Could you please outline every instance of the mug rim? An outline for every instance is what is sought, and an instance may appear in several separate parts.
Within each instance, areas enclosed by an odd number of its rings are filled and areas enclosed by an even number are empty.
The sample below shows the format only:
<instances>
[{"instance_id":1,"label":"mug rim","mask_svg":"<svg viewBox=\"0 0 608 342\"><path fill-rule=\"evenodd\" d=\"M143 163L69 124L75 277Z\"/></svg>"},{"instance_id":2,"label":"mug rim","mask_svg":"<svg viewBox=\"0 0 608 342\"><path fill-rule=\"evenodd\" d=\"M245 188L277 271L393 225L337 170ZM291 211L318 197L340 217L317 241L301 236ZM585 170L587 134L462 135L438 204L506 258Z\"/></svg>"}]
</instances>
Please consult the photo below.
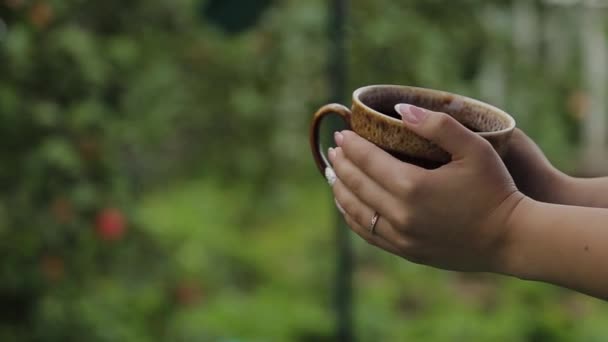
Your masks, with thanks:
<instances>
[{"instance_id":1,"label":"mug rim","mask_svg":"<svg viewBox=\"0 0 608 342\"><path fill-rule=\"evenodd\" d=\"M360 96L364 93L372 89L383 88L388 88L412 91L416 91L429 94L430 93L434 94L447 95L463 100L465 102L470 103L485 108L506 120L508 124L506 128L497 131L485 132L474 132L483 137L485 137L506 134L514 130L516 123L515 119L509 114L503 110L497 107L481 101L465 96L440 90L427 88L401 85L387 84L379 84L375 85L369 85L358 88L353 93L353 103L363 107L367 110L388 120L397 123L402 122L400 120L380 112L368 106L360 100Z\"/></svg>"}]
</instances>

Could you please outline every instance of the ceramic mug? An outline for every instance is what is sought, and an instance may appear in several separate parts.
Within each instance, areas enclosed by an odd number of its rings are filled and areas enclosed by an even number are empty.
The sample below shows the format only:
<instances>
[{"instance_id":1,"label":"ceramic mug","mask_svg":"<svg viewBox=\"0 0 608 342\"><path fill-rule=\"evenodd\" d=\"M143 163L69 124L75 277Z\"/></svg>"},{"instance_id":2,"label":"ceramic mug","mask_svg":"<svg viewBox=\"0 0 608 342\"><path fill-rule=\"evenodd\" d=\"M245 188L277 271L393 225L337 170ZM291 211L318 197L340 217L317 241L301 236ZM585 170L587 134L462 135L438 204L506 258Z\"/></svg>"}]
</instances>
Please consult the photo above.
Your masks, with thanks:
<instances>
[{"instance_id":1,"label":"ceramic mug","mask_svg":"<svg viewBox=\"0 0 608 342\"><path fill-rule=\"evenodd\" d=\"M320 123L325 116L332 113L338 114L346 121L348 128L386 151L400 160L428 168L436 168L449 162L452 158L448 153L430 141L417 135L402 124L401 116L394 110L395 104L404 103L448 114L462 124L490 142L501 157L506 153L508 142L515 127L515 120L507 113L493 106L471 98L438 90L396 85L370 85L355 90L352 97L352 110L340 104L329 104L322 107L314 114L310 128L310 143L314 159L321 173L330 165L319 141Z\"/></svg>"}]
</instances>

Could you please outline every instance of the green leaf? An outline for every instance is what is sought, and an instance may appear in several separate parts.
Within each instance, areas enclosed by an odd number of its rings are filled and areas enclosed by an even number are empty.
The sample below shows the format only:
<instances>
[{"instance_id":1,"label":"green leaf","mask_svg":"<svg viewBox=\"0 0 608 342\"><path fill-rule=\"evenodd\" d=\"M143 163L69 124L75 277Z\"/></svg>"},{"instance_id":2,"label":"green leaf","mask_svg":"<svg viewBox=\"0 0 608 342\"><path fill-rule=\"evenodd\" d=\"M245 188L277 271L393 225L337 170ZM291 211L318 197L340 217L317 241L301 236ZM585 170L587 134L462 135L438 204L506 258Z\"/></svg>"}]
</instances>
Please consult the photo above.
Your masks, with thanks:
<instances>
[{"instance_id":1,"label":"green leaf","mask_svg":"<svg viewBox=\"0 0 608 342\"><path fill-rule=\"evenodd\" d=\"M78 155L73 146L67 139L57 136L45 139L42 143L39 149L40 156L51 166L55 167L69 173L75 174L81 170L81 164Z\"/></svg>"}]
</instances>

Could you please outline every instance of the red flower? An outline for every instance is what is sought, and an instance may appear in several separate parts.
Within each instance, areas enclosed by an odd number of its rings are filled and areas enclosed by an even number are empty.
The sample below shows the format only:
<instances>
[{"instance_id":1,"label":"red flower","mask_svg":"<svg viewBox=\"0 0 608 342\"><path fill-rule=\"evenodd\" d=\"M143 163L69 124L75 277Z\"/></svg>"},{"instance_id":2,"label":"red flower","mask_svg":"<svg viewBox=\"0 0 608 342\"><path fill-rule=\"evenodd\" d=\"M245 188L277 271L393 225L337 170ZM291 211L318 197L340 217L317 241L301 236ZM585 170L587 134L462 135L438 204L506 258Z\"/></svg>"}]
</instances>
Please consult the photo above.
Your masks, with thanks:
<instances>
[{"instance_id":1,"label":"red flower","mask_svg":"<svg viewBox=\"0 0 608 342\"><path fill-rule=\"evenodd\" d=\"M96 219L96 231L98 235L102 240L109 241L114 241L119 240L123 237L126 230L126 222L124 217L122 213L119 209L113 208L106 208L99 213Z\"/></svg>"}]
</instances>

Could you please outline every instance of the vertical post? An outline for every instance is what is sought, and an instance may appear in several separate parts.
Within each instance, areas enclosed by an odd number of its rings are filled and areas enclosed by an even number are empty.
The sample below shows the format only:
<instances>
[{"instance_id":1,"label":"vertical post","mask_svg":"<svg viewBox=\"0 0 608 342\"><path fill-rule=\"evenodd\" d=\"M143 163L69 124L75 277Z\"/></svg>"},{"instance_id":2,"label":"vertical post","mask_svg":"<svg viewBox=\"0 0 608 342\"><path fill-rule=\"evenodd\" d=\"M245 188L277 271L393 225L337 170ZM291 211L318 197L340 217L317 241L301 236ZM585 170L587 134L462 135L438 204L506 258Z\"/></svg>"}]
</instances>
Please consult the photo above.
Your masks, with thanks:
<instances>
[{"instance_id":1,"label":"vertical post","mask_svg":"<svg viewBox=\"0 0 608 342\"><path fill-rule=\"evenodd\" d=\"M519 59L528 64L537 64L539 57L539 19L536 0L515 0L512 5L513 19L513 42Z\"/></svg>"},{"instance_id":2,"label":"vertical post","mask_svg":"<svg viewBox=\"0 0 608 342\"><path fill-rule=\"evenodd\" d=\"M583 79L590 96L590 105L589 110L585 117L583 128L584 146L583 156L584 164L588 172L604 171L606 146L607 139L606 134L606 111L607 107L606 94L608 89L606 81L608 74L608 49L604 27L604 13L602 9L583 6L581 10L581 37L583 61Z\"/></svg>"},{"instance_id":3,"label":"vertical post","mask_svg":"<svg viewBox=\"0 0 608 342\"><path fill-rule=\"evenodd\" d=\"M336 315L336 341L343 342L349 342L354 340L352 329L352 304L353 300L352 281L353 266L351 240L341 217L337 214L335 223L336 227L336 266L334 295ZM330 102L342 102L345 95L347 75L346 50L346 21L348 6L348 0L329 0L329 66L329 78L331 91Z\"/></svg>"},{"instance_id":4,"label":"vertical post","mask_svg":"<svg viewBox=\"0 0 608 342\"><path fill-rule=\"evenodd\" d=\"M504 107L506 98L507 86L507 79L502 41L498 39L491 39L485 46L482 55L481 69L477 81L480 97L484 100L489 102L499 107ZM492 3L484 4L483 10L482 23L485 30L491 33L492 36L499 36L504 33L504 21L505 13L504 9Z\"/></svg>"},{"instance_id":5,"label":"vertical post","mask_svg":"<svg viewBox=\"0 0 608 342\"><path fill-rule=\"evenodd\" d=\"M511 6L511 13L512 27L511 38L515 54L514 63L515 71L526 73L534 70L539 64L540 51L539 22L537 7L538 0L513 0ZM525 126L535 120L534 118L527 115L533 100L525 86L514 84L511 90L514 95L510 100L510 106L512 111L519 114L517 119Z\"/></svg>"},{"instance_id":6,"label":"vertical post","mask_svg":"<svg viewBox=\"0 0 608 342\"><path fill-rule=\"evenodd\" d=\"M547 6L543 16L543 38L546 43L547 52L545 53L547 72L561 76L567 71L569 65L572 61L577 48L572 44L578 40L573 36L572 27L578 23L572 23L573 14L571 10L567 8L563 8L556 6Z\"/></svg>"}]
</instances>

